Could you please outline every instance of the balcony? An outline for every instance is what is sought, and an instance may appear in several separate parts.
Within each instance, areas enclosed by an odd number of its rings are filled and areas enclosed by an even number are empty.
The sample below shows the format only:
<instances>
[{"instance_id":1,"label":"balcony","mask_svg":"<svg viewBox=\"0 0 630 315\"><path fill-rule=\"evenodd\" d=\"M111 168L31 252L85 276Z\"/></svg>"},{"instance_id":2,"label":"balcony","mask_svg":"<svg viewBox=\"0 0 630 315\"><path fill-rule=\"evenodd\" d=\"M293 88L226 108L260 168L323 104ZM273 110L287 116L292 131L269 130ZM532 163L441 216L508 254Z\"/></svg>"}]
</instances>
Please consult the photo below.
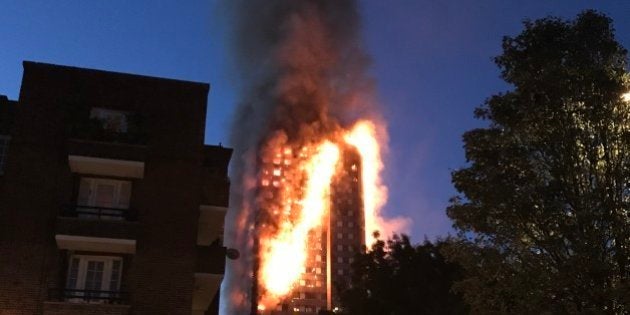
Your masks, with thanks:
<instances>
[{"instance_id":1,"label":"balcony","mask_svg":"<svg viewBox=\"0 0 630 315\"><path fill-rule=\"evenodd\" d=\"M146 158L146 147L141 145L133 145L90 141L75 139L71 139L67 141L68 155L68 160L71 171L75 173L132 178L143 178L144 174L144 161Z\"/></svg>"},{"instance_id":2,"label":"balcony","mask_svg":"<svg viewBox=\"0 0 630 315\"><path fill-rule=\"evenodd\" d=\"M115 143L128 144L143 145L147 143L147 136L144 117L137 113L128 113L100 108L90 108L84 105L72 112L71 123L70 122L68 133L74 138L92 141Z\"/></svg>"},{"instance_id":3,"label":"balcony","mask_svg":"<svg viewBox=\"0 0 630 315\"><path fill-rule=\"evenodd\" d=\"M197 245L209 246L214 242L223 238L224 230L224 219L227 212L227 208L218 206L200 205L200 214L198 224Z\"/></svg>"},{"instance_id":4,"label":"balcony","mask_svg":"<svg viewBox=\"0 0 630 315\"><path fill-rule=\"evenodd\" d=\"M221 284L225 270L226 249L217 242L209 246L197 246L197 260L195 272L195 290L193 296L193 302L192 304L193 314L204 314L215 297Z\"/></svg>"},{"instance_id":5,"label":"balcony","mask_svg":"<svg viewBox=\"0 0 630 315\"><path fill-rule=\"evenodd\" d=\"M110 220L115 220L136 221L137 217L136 212L130 209L111 208L90 206L74 205L68 205L63 207L60 216L63 217L77 217L87 219Z\"/></svg>"},{"instance_id":6,"label":"balcony","mask_svg":"<svg viewBox=\"0 0 630 315\"><path fill-rule=\"evenodd\" d=\"M111 304L128 304L129 298L127 292L113 291L86 290L66 289L56 289L49 289L49 301L69 301L77 303L88 303Z\"/></svg>"},{"instance_id":7,"label":"balcony","mask_svg":"<svg viewBox=\"0 0 630 315\"><path fill-rule=\"evenodd\" d=\"M138 224L135 220L135 212L128 209L121 209L80 206L73 205L64 207L57 218L56 223L55 238L60 249L80 250L119 253L135 253L135 249L138 230Z\"/></svg>"},{"instance_id":8,"label":"balcony","mask_svg":"<svg viewBox=\"0 0 630 315\"><path fill-rule=\"evenodd\" d=\"M225 271L226 251L225 247L221 246L216 242L209 246L197 246L197 254L196 273L200 273L215 274L223 275Z\"/></svg>"},{"instance_id":9,"label":"balcony","mask_svg":"<svg viewBox=\"0 0 630 315\"><path fill-rule=\"evenodd\" d=\"M219 206L223 207L227 207L229 203L229 197L230 183L227 178L220 178L222 179L204 177L206 179L202 187L202 203L206 205Z\"/></svg>"},{"instance_id":10,"label":"balcony","mask_svg":"<svg viewBox=\"0 0 630 315\"><path fill-rule=\"evenodd\" d=\"M84 290L55 289L50 289L48 293L48 301L44 302L43 315L60 315L101 314L126 315L130 313L128 294L124 292Z\"/></svg>"}]
</instances>

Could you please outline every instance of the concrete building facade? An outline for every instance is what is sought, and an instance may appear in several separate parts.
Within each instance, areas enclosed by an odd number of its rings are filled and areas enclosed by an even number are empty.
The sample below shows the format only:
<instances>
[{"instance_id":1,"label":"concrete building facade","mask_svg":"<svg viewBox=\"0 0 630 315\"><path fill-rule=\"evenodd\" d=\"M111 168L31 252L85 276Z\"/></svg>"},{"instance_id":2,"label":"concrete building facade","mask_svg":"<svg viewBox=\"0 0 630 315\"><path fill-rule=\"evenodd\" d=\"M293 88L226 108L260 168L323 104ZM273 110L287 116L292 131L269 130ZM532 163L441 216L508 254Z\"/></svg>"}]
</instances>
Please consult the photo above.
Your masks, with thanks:
<instances>
[{"instance_id":1,"label":"concrete building facade","mask_svg":"<svg viewBox=\"0 0 630 315\"><path fill-rule=\"evenodd\" d=\"M0 311L1 315L42 314L218 314L219 289L224 273L226 250L222 243L223 221L228 206L229 184L227 170L232 150L224 147L204 145L204 131L209 84L190 82L24 61L24 73L18 101L0 98Z\"/></svg>"}]
</instances>

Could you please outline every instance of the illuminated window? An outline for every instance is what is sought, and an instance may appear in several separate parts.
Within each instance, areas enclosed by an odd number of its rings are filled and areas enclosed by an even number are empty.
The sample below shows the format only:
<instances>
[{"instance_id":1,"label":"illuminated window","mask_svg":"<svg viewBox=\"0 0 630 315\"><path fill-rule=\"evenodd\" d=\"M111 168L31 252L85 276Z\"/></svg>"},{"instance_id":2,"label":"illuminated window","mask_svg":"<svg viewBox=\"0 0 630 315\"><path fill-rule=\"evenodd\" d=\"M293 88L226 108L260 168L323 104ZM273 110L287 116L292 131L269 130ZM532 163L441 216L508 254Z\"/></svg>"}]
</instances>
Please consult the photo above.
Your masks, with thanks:
<instances>
[{"instance_id":1,"label":"illuminated window","mask_svg":"<svg viewBox=\"0 0 630 315\"><path fill-rule=\"evenodd\" d=\"M338 269L337 272L338 275L343 275L344 274L344 270L342 269Z\"/></svg>"},{"instance_id":2,"label":"illuminated window","mask_svg":"<svg viewBox=\"0 0 630 315\"><path fill-rule=\"evenodd\" d=\"M342 227L343 226L343 222L341 221L337 221L337 225L338 227Z\"/></svg>"},{"instance_id":3,"label":"illuminated window","mask_svg":"<svg viewBox=\"0 0 630 315\"><path fill-rule=\"evenodd\" d=\"M338 233L337 236L338 239L342 239L343 238L343 234L342 233Z\"/></svg>"},{"instance_id":4,"label":"illuminated window","mask_svg":"<svg viewBox=\"0 0 630 315\"><path fill-rule=\"evenodd\" d=\"M337 245L337 250L339 251L343 251L343 245Z\"/></svg>"},{"instance_id":5,"label":"illuminated window","mask_svg":"<svg viewBox=\"0 0 630 315\"><path fill-rule=\"evenodd\" d=\"M348 225L349 227L353 227L354 225L354 223L353 222L349 222Z\"/></svg>"},{"instance_id":6,"label":"illuminated window","mask_svg":"<svg viewBox=\"0 0 630 315\"><path fill-rule=\"evenodd\" d=\"M8 136L4 135L0 135L0 175L2 175L4 171L4 167L6 163L7 156L9 144L11 138Z\"/></svg>"},{"instance_id":7,"label":"illuminated window","mask_svg":"<svg viewBox=\"0 0 630 315\"><path fill-rule=\"evenodd\" d=\"M355 236L351 233L348 234L348 239L353 239L354 237Z\"/></svg>"},{"instance_id":8,"label":"illuminated window","mask_svg":"<svg viewBox=\"0 0 630 315\"><path fill-rule=\"evenodd\" d=\"M342 257L338 257L337 260L338 263L343 263L343 258Z\"/></svg>"}]
</instances>

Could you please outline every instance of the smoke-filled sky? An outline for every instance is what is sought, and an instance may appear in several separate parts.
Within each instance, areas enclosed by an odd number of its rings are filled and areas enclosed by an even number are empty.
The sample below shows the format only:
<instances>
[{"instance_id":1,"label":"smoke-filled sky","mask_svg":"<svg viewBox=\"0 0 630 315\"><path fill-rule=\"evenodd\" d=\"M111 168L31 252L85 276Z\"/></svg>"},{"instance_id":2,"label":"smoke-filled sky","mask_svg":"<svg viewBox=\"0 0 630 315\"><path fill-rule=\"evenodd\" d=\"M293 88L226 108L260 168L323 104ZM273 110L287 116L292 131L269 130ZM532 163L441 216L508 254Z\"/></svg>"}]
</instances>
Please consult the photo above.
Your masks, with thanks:
<instances>
[{"instance_id":1,"label":"smoke-filled sky","mask_svg":"<svg viewBox=\"0 0 630 315\"><path fill-rule=\"evenodd\" d=\"M465 1L359 0L363 23L362 35L373 62L369 72L377 80L377 91L383 114L389 122L390 153L386 162L386 178L390 191L390 200L385 212L411 217L414 221L412 235L418 242L426 235L430 238L450 232L450 224L444 211L448 198L456 194L450 183L450 170L465 165L460 134L482 124L472 118L472 110L492 94L509 88L498 77L498 71L490 59L500 53L501 36L518 34L523 18L539 18L550 14L570 18L583 9L595 8L614 18L618 38L626 47L630 47L630 4L626 1L501 1ZM211 83L206 136L206 143L228 145L230 120L238 95L236 77L230 75L227 67L229 60L227 29L235 24L217 11L219 1L190 0L134 1L46 1L2 0L0 4L0 93L17 99L22 71L21 60L30 60L173 78Z\"/></svg>"}]
</instances>

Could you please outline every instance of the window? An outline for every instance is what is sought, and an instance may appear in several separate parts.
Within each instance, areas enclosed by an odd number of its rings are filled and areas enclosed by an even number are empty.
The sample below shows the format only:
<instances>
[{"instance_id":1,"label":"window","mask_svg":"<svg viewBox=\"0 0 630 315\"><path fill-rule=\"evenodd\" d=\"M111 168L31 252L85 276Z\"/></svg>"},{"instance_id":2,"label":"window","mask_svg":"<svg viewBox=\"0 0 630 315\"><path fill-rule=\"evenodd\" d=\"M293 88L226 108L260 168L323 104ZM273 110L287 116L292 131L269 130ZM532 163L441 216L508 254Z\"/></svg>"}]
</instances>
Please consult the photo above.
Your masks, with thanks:
<instances>
[{"instance_id":1,"label":"window","mask_svg":"<svg viewBox=\"0 0 630 315\"><path fill-rule=\"evenodd\" d=\"M131 182L119 180L99 178L81 178L79 186L79 191L77 201L78 217L106 219L122 219L123 210L128 209L131 191Z\"/></svg>"},{"instance_id":2,"label":"window","mask_svg":"<svg viewBox=\"0 0 630 315\"><path fill-rule=\"evenodd\" d=\"M106 130L116 132L123 133L127 132L127 113L125 112L102 108L92 108L90 114L90 118L94 119L98 119L102 123L102 127Z\"/></svg>"},{"instance_id":3,"label":"window","mask_svg":"<svg viewBox=\"0 0 630 315\"><path fill-rule=\"evenodd\" d=\"M103 256L73 255L70 260L66 285L69 300L75 302L89 301L90 302L102 302L109 298L117 298L120 287L123 261L121 257Z\"/></svg>"},{"instance_id":4,"label":"window","mask_svg":"<svg viewBox=\"0 0 630 315\"><path fill-rule=\"evenodd\" d=\"M4 172L4 167L6 163L7 154L8 150L9 143L11 138L8 136L4 135L0 135L0 174L1 176Z\"/></svg>"}]
</instances>

